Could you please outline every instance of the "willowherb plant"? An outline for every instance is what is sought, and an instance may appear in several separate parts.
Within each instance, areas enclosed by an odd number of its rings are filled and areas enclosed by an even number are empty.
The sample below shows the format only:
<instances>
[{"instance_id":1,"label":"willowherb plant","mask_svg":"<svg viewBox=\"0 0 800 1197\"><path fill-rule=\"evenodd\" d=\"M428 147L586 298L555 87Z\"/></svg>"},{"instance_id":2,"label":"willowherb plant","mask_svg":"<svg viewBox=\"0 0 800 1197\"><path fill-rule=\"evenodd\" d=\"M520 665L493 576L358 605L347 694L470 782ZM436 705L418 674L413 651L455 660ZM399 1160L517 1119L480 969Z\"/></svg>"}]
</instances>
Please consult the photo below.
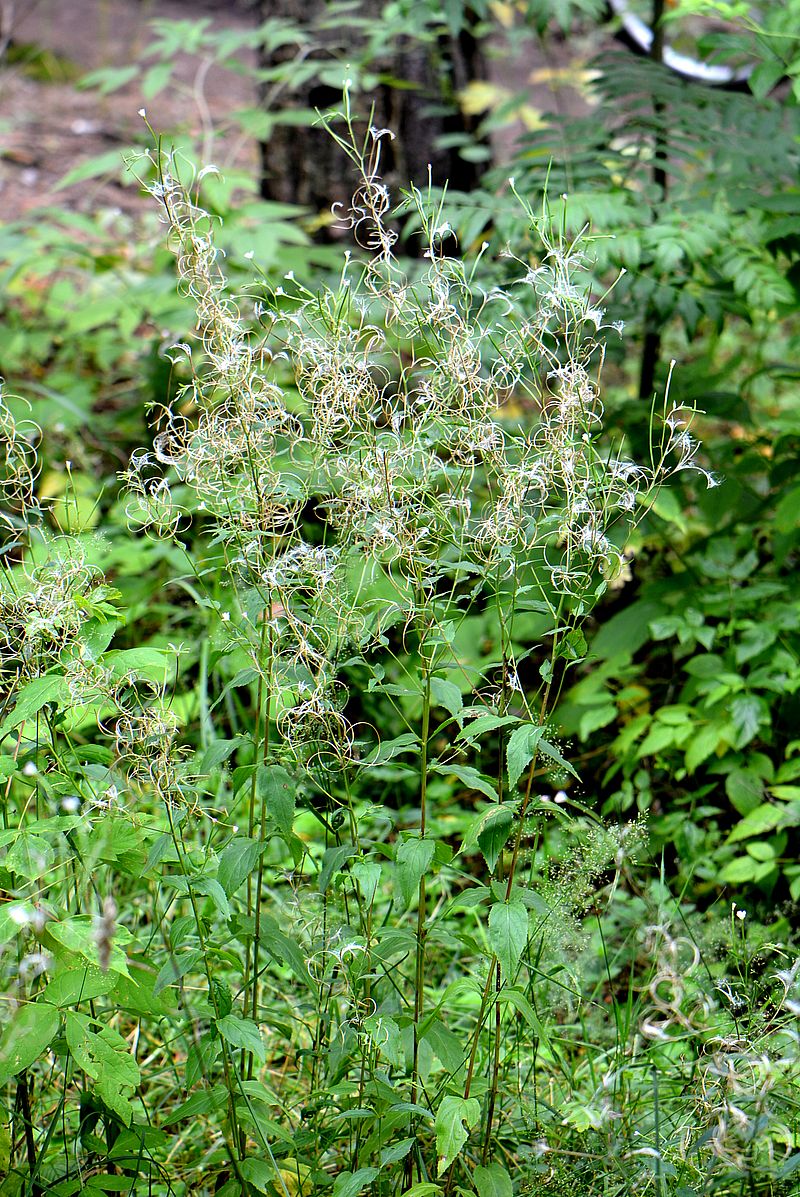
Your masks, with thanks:
<instances>
[{"instance_id":1,"label":"willowherb plant","mask_svg":"<svg viewBox=\"0 0 800 1197\"><path fill-rule=\"evenodd\" d=\"M342 126L328 125L359 170L358 191L339 219L365 254L346 251L337 283L314 292L290 275L275 290L228 296L210 217L180 180L178 163L157 148L154 186L183 289L195 300L202 366L184 341L171 352L187 359L192 378L158 422L153 449L135 454L126 477L134 523L181 540L191 520L223 562L228 593L212 600L228 650L244 656L256 686L247 821L248 842L258 843L279 822L297 867L317 870L322 907L299 937L317 996L310 1019L311 1087L353 1074L359 1103L382 1076L409 1110L389 1123L408 1135L398 1153L408 1182L436 1173L452 1186L470 1130L476 1128L483 1165L494 1157L503 1101L505 993L529 989L539 960L587 900L594 876L620 868L636 832L598 835L557 872L524 845L535 812L554 809L536 796L532 782L548 769L573 772L549 731L549 712L567 669L581 654L578 624L623 567L625 541L661 486L677 470L702 470L690 429L693 413L667 405L648 464L635 463L604 435L599 383L605 315L583 282L581 245L566 242L545 209L541 218L518 196L546 251L534 264L510 253L519 277L505 288L480 286L485 244L470 262L457 255L441 208L415 186L408 195L421 225L425 253L418 270L399 264L379 159L386 130L370 129L363 143L356 137L346 92ZM490 909L481 933L489 949L471 969L474 997L456 1016L463 1032L458 1060L440 1046L447 1073L430 1081L430 1035L450 1036L431 994L458 982L433 945L444 898L460 889L460 867L437 848L431 787L442 776L455 777L490 801L465 830L460 858L480 847L491 881L475 897ZM240 932L244 955L242 1016L253 1022L264 1016L264 926L269 916L263 846ZM411 976L398 984L374 921L375 899L390 879L375 846L391 830L397 950L412 954ZM365 804L371 771L404 754L417 781L416 824L409 827L401 806ZM326 835L323 856L294 838L275 795L301 784ZM474 611L489 612L497 645L479 676L466 668L457 646L459 631ZM406 728L391 742L375 743L351 682L357 674L368 692L398 708ZM377 1104L349 1149L352 1172L387 1150ZM537 617L538 670L515 628L523 613ZM437 1164L430 1161L420 1109L434 1111ZM410 941L403 936L404 912L416 905ZM500 736L499 751L480 747L488 732ZM253 1055L243 1053L245 1076L252 1077ZM511 400L527 417L506 417ZM493 752L495 778L483 771ZM226 1085L236 1061L227 1053ZM335 1099L344 1116L350 1098Z\"/></svg>"},{"instance_id":2,"label":"willowherb plant","mask_svg":"<svg viewBox=\"0 0 800 1197\"><path fill-rule=\"evenodd\" d=\"M209 1120L208 1164L190 1160L184 1179L225 1193L305 1194L334 1187L334 1197L447 1190L507 1194L517 1165L533 1183L551 1146L537 1110L539 1065L552 1091L565 1061L540 1016L583 1017L578 960L586 938L580 924L601 888L609 904L644 843L643 826L606 827L565 788L576 775L551 719L565 673L584 654L580 623L624 565L626 538L672 472L700 468L689 413L668 405L647 464L634 463L604 432L600 382L604 315L581 274L581 248L519 198L546 250L536 262L508 253L517 280L502 288L480 285L486 245L470 260L458 256L441 206L416 187L408 195L423 231L423 259L414 267L395 259L389 196L379 176L384 129L357 139L346 93L343 123L329 126L359 170L359 188L341 220L356 242L335 282L313 291L294 278L229 296L209 214L179 180L180 163L159 149L152 155L158 200L182 287L197 305L197 337L167 351L190 377L169 409L155 412L153 448L136 451L125 474L127 514L135 528L170 541L209 636L181 678L181 648L109 649L119 616L91 537L51 532L35 497L35 434L0 407L10 539L0 590L4 699L16 704L1 734L16 733L12 771L23 794L12 877L30 964L20 985L40 1044L96 1082L101 1111L124 1128L140 1163L150 1148L151 1112L138 1124L131 1104L140 1073L125 1043L140 1036L119 1010L170 1022L175 1041L153 1036L151 1054L165 1073L178 1070L189 1100L169 1117ZM589 1125L602 1131L611 1118L622 1065L592 1071ZM69 850L43 842L39 807L64 819ZM131 875L155 886L151 913L126 901ZM28 1109L27 1065L14 1072L0 1040L0 1077L18 1077L19 1109ZM125 975L127 945L139 965L156 962L149 988ZM62 980L78 958L89 990ZM197 716L201 751L193 756L186 729ZM168 1016L158 1004L165 992L176 1000ZM643 1147L660 1153L656 1128Z\"/></svg>"}]
</instances>

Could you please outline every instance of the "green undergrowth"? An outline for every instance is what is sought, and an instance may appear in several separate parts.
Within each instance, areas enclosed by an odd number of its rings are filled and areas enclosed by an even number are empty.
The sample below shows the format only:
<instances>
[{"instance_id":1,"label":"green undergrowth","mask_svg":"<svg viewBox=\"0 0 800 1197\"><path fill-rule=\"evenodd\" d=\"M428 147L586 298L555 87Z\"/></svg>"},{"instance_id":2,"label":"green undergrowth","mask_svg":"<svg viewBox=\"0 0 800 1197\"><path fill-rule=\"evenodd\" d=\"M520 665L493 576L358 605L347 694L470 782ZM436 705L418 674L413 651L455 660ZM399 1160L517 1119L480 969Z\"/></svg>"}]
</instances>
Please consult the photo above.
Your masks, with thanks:
<instances>
[{"instance_id":1,"label":"green undergrowth","mask_svg":"<svg viewBox=\"0 0 800 1197\"><path fill-rule=\"evenodd\" d=\"M655 520L682 518L674 489L685 483L693 519L721 488L701 460L693 409L666 396L630 437L605 425L601 370L607 338L618 336L584 266L584 247L549 210L518 201L531 238L501 259L509 281L499 289L484 247L460 257L442 207L426 192L409 192L424 239L419 264L400 264L379 162L386 130L357 135L348 97L331 132L358 168L358 191L340 220L355 242L328 286L288 273L278 285L256 274L229 289L203 187L157 145L142 165L195 327L163 350L173 375L167 395L147 411L149 444L119 464L122 485L98 508L68 465L54 490L40 431L17 398L1 407L3 508L0 937L7 1008L0 1044L2 1196L96 1192L438 1197L561 1194L787 1195L795 1191L798 1161L798 961L789 917L724 895L704 860L669 886L682 807L650 813L630 749L596 786L575 743L612 722L676 784L717 756L733 803L786 811L794 796L757 790L761 704L717 719L718 693L692 685L651 711L623 683L643 642L609 619L588 668L586 638L627 577L630 545L646 545ZM723 614L741 622L750 654L728 647L712 580L722 572L733 595L758 567L733 540L695 558L698 615L674 625L675 591L668 580L638 624L681 642L686 676L708 679L707 656L730 652L747 675L742 697L761 694L751 669L788 670L743 601ZM746 835L728 841L765 844L793 883L778 824ZM699 719L725 741L696 743L676 729Z\"/></svg>"}]
</instances>

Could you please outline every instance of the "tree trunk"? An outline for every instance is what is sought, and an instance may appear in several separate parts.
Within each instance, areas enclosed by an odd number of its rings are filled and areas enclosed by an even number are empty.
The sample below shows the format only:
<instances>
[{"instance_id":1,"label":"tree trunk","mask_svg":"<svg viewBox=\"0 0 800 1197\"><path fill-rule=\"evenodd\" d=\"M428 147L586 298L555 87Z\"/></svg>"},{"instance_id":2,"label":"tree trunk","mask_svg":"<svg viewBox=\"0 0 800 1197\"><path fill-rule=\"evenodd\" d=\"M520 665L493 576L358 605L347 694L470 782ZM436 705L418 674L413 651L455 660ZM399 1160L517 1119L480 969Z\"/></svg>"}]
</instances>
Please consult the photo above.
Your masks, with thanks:
<instances>
[{"instance_id":1,"label":"tree trunk","mask_svg":"<svg viewBox=\"0 0 800 1197\"><path fill-rule=\"evenodd\" d=\"M372 124L395 133L395 140L384 139L381 163L384 180L393 191L412 182L423 188L427 185L429 164L434 184L468 192L477 185L481 172L476 164L461 158L456 147L436 144L441 137L474 133L477 121L459 111L457 95L469 82L486 76L483 54L475 37L465 28L456 36L401 38L368 68L383 80L374 94L354 98L354 109L365 121L373 104ZM264 199L298 204L320 213L350 197L355 181L351 163L322 128L279 123L261 146L261 193ZM322 112L341 106L342 92L314 78L293 88L290 65L298 50L293 46L261 51L259 66L267 71L285 65L287 69L285 82L266 81L262 86L262 101L267 111L318 110ZM313 31L315 47L304 61L313 57L323 68L340 61L344 79L349 51L354 60L359 59L358 30ZM329 9L325 0L258 0L261 21L279 17L312 31L317 20ZM378 21L386 0L362 0L357 16Z\"/></svg>"}]
</instances>

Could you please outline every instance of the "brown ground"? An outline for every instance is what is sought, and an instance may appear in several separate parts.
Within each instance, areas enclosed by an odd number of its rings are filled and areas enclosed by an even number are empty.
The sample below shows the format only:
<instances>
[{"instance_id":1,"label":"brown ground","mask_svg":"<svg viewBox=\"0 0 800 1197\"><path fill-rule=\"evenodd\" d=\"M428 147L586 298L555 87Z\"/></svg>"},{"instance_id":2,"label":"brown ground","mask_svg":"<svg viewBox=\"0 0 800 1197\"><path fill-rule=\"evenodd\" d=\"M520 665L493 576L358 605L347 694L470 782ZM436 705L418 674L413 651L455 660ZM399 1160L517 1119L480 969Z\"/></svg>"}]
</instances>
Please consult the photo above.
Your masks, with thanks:
<instances>
[{"instance_id":1,"label":"brown ground","mask_svg":"<svg viewBox=\"0 0 800 1197\"><path fill-rule=\"evenodd\" d=\"M188 130L207 139L207 154L223 170L232 163L256 170L256 149L251 140L235 136L217 141L211 155L211 129L224 129L230 113L253 103L253 83L247 78L185 53L176 58L170 86L149 101L142 96L143 73L105 98L75 87L75 78L100 67L124 67L135 62L153 35L148 23L155 19L189 20L206 16L217 29L246 30L255 23L246 0L0 0L0 50L4 39L12 40L12 60L0 66L0 222L13 220L38 208L57 202L87 213L108 206L140 211L142 200L137 189L120 186L115 168L102 177L59 189L57 184L69 170L98 155L124 151L142 133L138 110L144 106L154 126L163 131ZM499 46L491 72L497 81L517 89L526 88L533 109L584 108L584 100L564 79L581 67L585 47L551 41L546 52L527 46L524 59L510 57L508 49ZM35 66L19 59L20 50L26 43L51 53Z\"/></svg>"},{"instance_id":2,"label":"brown ground","mask_svg":"<svg viewBox=\"0 0 800 1197\"><path fill-rule=\"evenodd\" d=\"M13 62L0 71L0 220L12 220L39 206L66 202L84 212L101 206L138 207L138 191L120 186L110 176L57 190L58 181L70 170L94 156L124 149L141 138L142 122L137 113L143 106L159 131L187 129L196 134L210 133L210 120L217 128L224 125L229 113L254 102L250 80L184 53L175 59L171 84L149 101L142 98L142 75L105 98L63 79L63 70L77 77L92 69L133 64L152 38L149 22L156 18L183 20L207 15L215 28L246 29L253 25L252 17L235 4L149 0L16 0L11 34L16 45L32 44L55 53L59 61L44 60L40 69ZM226 160L255 166L254 146L246 142L227 147Z\"/></svg>"}]
</instances>

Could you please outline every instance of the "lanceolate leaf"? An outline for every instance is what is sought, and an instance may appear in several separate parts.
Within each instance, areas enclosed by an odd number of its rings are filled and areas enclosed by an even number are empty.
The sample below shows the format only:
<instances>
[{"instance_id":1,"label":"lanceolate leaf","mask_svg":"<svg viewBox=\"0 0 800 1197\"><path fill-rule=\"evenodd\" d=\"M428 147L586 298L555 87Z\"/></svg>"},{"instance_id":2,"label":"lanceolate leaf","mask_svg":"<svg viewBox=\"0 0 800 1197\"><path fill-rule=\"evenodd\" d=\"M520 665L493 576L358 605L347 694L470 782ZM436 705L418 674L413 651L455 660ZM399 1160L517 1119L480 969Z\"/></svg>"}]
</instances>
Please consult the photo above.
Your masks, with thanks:
<instances>
[{"instance_id":1,"label":"lanceolate leaf","mask_svg":"<svg viewBox=\"0 0 800 1197\"><path fill-rule=\"evenodd\" d=\"M509 787L512 791L517 784L523 772L531 762L544 732L544 728L530 724L524 724L514 730L508 741L506 755Z\"/></svg>"},{"instance_id":2,"label":"lanceolate leaf","mask_svg":"<svg viewBox=\"0 0 800 1197\"><path fill-rule=\"evenodd\" d=\"M528 911L520 900L494 904L489 914L489 939L491 947L499 962L504 974L509 981L513 978L528 939Z\"/></svg>"},{"instance_id":3,"label":"lanceolate leaf","mask_svg":"<svg viewBox=\"0 0 800 1197\"><path fill-rule=\"evenodd\" d=\"M398 848L396 859L398 884L404 901L407 907L417 892L421 878L429 868L434 856L435 844L433 840L415 838L404 841Z\"/></svg>"}]
</instances>

